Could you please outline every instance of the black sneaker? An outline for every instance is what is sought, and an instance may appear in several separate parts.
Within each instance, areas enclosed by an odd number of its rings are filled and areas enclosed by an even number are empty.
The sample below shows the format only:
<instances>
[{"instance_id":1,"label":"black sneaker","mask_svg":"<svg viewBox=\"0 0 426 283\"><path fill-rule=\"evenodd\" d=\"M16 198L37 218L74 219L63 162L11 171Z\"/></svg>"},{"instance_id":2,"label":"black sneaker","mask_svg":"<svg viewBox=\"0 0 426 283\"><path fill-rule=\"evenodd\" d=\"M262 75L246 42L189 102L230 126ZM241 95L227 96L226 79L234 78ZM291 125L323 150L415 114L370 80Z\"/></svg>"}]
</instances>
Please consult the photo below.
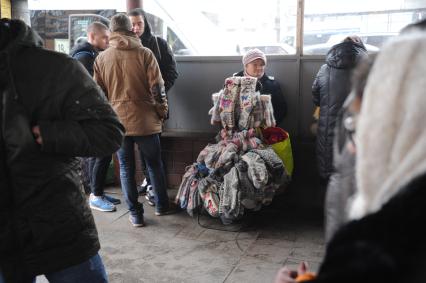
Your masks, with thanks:
<instances>
[{"instance_id":1,"label":"black sneaker","mask_svg":"<svg viewBox=\"0 0 426 283\"><path fill-rule=\"evenodd\" d=\"M163 210L156 210L155 213L156 216L161 216L173 214L178 212L179 211L177 206L174 203L170 203L168 208Z\"/></svg>"},{"instance_id":2,"label":"black sneaker","mask_svg":"<svg viewBox=\"0 0 426 283\"><path fill-rule=\"evenodd\" d=\"M129 215L129 220L133 226L134 227L141 227L145 226L144 219L143 215Z\"/></svg>"}]
</instances>

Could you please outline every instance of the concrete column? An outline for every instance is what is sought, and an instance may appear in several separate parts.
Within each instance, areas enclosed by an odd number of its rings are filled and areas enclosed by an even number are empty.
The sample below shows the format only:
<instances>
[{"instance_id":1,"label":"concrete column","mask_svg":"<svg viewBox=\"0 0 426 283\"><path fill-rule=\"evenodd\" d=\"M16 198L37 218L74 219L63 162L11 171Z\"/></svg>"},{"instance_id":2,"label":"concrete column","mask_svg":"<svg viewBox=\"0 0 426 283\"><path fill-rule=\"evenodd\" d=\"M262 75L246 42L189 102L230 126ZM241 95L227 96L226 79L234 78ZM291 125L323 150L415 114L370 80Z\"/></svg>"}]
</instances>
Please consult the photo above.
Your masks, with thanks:
<instances>
[{"instance_id":1,"label":"concrete column","mask_svg":"<svg viewBox=\"0 0 426 283\"><path fill-rule=\"evenodd\" d=\"M143 0L126 0L127 8L127 12L128 12L136 8L143 8Z\"/></svg>"},{"instance_id":2,"label":"concrete column","mask_svg":"<svg viewBox=\"0 0 426 283\"><path fill-rule=\"evenodd\" d=\"M28 7L28 1L26 0L13 0L12 2L11 0L12 8L12 18L14 19L18 19L23 20L26 24L30 26L31 24L30 19L30 15Z\"/></svg>"}]
</instances>

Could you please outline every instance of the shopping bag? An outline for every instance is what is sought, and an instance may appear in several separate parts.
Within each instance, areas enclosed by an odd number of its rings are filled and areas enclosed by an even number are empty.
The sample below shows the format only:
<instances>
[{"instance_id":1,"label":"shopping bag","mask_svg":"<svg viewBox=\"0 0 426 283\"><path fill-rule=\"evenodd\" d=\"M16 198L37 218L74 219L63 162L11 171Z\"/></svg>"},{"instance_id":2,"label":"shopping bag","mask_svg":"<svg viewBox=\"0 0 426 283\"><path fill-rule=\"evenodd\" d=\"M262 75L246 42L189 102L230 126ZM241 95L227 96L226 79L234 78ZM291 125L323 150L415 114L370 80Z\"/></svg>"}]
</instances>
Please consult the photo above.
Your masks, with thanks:
<instances>
[{"instance_id":1,"label":"shopping bag","mask_svg":"<svg viewBox=\"0 0 426 283\"><path fill-rule=\"evenodd\" d=\"M279 157L283 162L287 175L290 176L292 175L294 166L293 161L292 149L291 144L290 137L289 133L282 129L278 127L270 127L262 130L262 134L263 138L267 144L271 145L274 151Z\"/></svg>"},{"instance_id":2,"label":"shopping bag","mask_svg":"<svg viewBox=\"0 0 426 283\"><path fill-rule=\"evenodd\" d=\"M282 161L283 161L286 172L289 176L292 176L293 171L294 167L292 151L290 137L288 134L288 138L280 142L271 145L276 154L279 156Z\"/></svg>"}]
</instances>

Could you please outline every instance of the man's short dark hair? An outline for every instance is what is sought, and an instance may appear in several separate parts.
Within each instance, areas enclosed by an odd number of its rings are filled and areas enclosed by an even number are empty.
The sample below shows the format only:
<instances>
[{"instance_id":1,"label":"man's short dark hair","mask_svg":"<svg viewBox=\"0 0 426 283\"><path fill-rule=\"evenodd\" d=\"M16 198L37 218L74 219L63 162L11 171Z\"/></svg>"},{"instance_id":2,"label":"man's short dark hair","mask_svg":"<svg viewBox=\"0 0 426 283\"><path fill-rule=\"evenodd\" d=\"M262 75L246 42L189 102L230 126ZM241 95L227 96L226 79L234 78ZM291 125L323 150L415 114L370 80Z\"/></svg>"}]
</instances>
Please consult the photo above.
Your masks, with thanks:
<instances>
[{"instance_id":1,"label":"man's short dark hair","mask_svg":"<svg viewBox=\"0 0 426 283\"><path fill-rule=\"evenodd\" d=\"M125 32L132 31L132 25L130 20L127 15L123 13L120 13L115 15L111 18L110 27L110 28L112 32L116 32L120 31Z\"/></svg>"},{"instance_id":2,"label":"man's short dark hair","mask_svg":"<svg viewBox=\"0 0 426 283\"><path fill-rule=\"evenodd\" d=\"M93 22L88 26L87 31L87 33L96 33L100 31L108 30L108 27L104 24L100 22Z\"/></svg>"},{"instance_id":3,"label":"man's short dark hair","mask_svg":"<svg viewBox=\"0 0 426 283\"><path fill-rule=\"evenodd\" d=\"M134 9L129 12L128 13L129 18L131 16L142 16L143 19L144 17L144 13L142 9L140 8L136 8Z\"/></svg>"}]
</instances>

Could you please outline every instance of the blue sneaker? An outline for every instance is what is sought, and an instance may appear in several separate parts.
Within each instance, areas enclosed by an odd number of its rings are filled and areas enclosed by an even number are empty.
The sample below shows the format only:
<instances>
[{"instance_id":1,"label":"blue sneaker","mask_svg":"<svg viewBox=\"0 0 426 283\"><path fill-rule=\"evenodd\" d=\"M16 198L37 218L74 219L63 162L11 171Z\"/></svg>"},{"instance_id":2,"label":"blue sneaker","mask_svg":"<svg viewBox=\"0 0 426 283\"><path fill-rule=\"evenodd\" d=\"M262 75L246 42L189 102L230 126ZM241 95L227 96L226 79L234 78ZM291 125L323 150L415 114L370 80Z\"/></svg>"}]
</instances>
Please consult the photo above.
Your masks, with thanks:
<instances>
[{"instance_id":1,"label":"blue sneaker","mask_svg":"<svg viewBox=\"0 0 426 283\"><path fill-rule=\"evenodd\" d=\"M95 196L92 194L90 194L89 201L90 208L101 211L106 212L112 212L116 210L116 207L103 196Z\"/></svg>"},{"instance_id":2,"label":"blue sneaker","mask_svg":"<svg viewBox=\"0 0 426 283\"><path fill-rule=\"evenodd\" d=\"M133 226L134 227L141 227L145 226L144 219L143 215L131 215L130 213L129 218L129 220Z\"/></svg>"},{"instance_id":3,"label":"blue sneaker","mask_svg":"<svg viewBox=\"0 0 426 283\"><path fill-rule=\"evenodd\" d=\"M115 205L121 204L121 200L108 195L104 194L104 198L111 203Z\"/></svg>"}]
</instances>

